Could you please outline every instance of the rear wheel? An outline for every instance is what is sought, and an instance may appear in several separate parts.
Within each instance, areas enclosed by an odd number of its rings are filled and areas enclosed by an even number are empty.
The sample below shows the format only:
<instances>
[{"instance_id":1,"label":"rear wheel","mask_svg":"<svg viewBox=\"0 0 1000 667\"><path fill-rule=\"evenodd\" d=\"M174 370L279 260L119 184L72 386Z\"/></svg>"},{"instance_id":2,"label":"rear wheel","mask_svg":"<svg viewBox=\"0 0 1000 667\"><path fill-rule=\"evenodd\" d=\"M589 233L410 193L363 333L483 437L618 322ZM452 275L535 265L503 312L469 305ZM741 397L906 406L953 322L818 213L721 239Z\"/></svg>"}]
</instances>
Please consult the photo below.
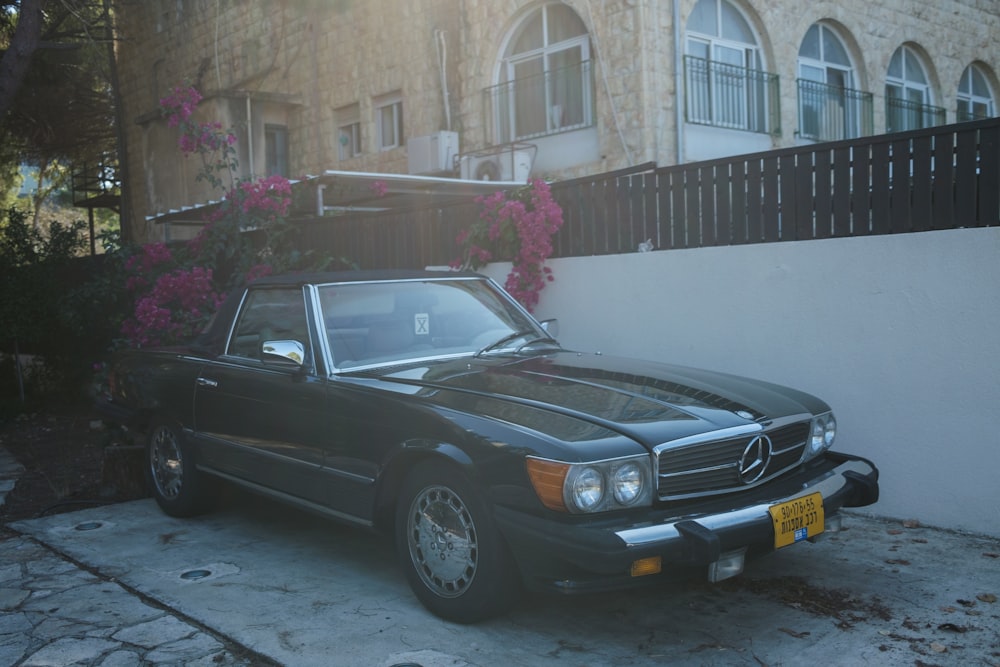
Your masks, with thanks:
<instances>
[{"instance_id":1,"label":"rear wheel","mask_svg":"<svg viewBox=\"0 0 1000 667\"><path fill-rule=\"evenodd\" d=\"M148 484L154 498L162 510L170 516L182 517L195 515L208 511L210 504L210 495L205 483L205 477L195 467L195 456L190 446L185 441L179 428L164 421L157 421L152 424L148 434L145 472Z\"/></svg>"},{"instance_id":2,"label":"rear wheel","mask_svg":"<svg viewBox=\"0 0 1000 667\"><path fill-rule=\"evenodd\" d=\"M520 588L517 572L485 502L469 481L454 468L425 462L415 468L405 482L397 510L396 525L396 540L398 555L414 593L429 610L445 619L462 623L470 623L505 612L515 601Z\"/></svg>"}]
</instances>

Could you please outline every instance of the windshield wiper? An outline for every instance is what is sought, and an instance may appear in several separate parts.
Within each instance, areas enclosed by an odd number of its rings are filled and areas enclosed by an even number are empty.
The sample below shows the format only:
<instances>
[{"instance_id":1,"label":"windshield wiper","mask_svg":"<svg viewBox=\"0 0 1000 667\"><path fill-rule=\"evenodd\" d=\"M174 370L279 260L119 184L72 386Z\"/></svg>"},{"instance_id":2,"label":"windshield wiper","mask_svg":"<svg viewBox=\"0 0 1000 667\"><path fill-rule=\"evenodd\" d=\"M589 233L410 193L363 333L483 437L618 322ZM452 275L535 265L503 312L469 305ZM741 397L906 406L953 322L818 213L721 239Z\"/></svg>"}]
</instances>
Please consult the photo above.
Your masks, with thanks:
<instances>
[{"instance_id":1,"label":"windshield wiper","mask_svg":"<svg viewBox=\"0 0 1000 667\"><path fill-rule=\"evenodd\" d=\"M527 330L516 331L504 336L498 340L487 345L476 352L474 357L478 357L488 352L498 348L509 342L518 338L531 335L535 333L535 331L531 329Z\"/></svg>"}]
</instances>

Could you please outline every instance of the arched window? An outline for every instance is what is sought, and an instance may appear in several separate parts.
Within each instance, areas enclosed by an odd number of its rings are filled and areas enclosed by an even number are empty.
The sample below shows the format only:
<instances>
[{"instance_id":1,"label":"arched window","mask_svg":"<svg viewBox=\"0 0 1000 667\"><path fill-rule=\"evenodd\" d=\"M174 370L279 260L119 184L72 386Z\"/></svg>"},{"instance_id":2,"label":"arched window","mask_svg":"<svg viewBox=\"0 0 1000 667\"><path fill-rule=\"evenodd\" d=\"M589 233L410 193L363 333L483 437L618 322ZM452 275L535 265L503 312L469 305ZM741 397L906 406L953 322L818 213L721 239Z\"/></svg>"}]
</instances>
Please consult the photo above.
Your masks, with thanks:
<instances>
[{"instance_id":1,"label":"arched window","mask_svg":"<svg viewBox=\"0 0 1000 667\"><path fill-rule=\"evenodd\" d=\"M956 120L960 122L990 118L996 116L994 99L987 79L985 74L980 66L974 64L967 67L963 73L958 89L957 99Z\"/></svg>"},{"instance_id":2,"label":"arched window","mask_svg":"<svg viewBox=\"0 0 1000 667\"><path fill-rule=\"evenodd\" d=\"M551 2L538 7L520 21L511 34L501 61L498 85L487 90L487 100L494 110L497 143L504 143L587 127L593 124L593 80L591 72L589 35L584 23L572 8L560 2Z\"/></svg>"},{"instance_id":3,"label":"arched window","mask_svg":"<svg viewBox=\"0 0 1000 667\"><path fill-rule=\"evenodd\" d=\"M688 20L686 34L685 76L686 88L686 118L688 122L758 132L769 132L777 129L777 121L769 115L778 111L778 77L762 71L761 52L752 28L740 11L727 0L699 0Z\"/></svg>"},{"instance_id":4,"label":"arched window","mask_svg":"<svg viewBox=\"0 0 1000 667\"><path fill-rule=\"evenodd\" d=\"M832 27L818 22L810 27L800 47L798 58L798 87L799 133L801 137L817 140L835 140L872 134L872 95L855 89L856 72L844 44Z\"/></svg>"},{"instance_id":5,"label":"arched window","mask_svg":"<svg viewBox=\"0 0 1000 667\"><path fill-rule=\"evenodd\" d=\"M893 55L888 68L885 93L886 99L886 132L894 132L917 129L944 123L944 109L931 105L931 91L925 71L918 54L909 46L900 46Z\"/></svg>"}]
</instances>

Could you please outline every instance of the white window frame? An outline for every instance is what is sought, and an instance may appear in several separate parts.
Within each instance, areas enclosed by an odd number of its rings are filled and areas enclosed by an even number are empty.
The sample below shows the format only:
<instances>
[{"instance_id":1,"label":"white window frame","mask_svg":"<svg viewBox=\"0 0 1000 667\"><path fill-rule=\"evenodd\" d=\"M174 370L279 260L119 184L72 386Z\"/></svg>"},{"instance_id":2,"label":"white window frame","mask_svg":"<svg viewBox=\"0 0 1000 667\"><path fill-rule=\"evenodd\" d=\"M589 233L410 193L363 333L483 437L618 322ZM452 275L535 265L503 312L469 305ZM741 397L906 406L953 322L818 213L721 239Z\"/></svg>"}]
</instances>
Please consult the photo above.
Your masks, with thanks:
<instances>
[{"instance_id":1,"label":"white window frame","mask_svg":"<svg viewBox=\"0 0 1000 667\"><path fill-rule=\"evenodd\" d=\"M363 153L362 132L360 117L360 109L358 103L336 110L335 115L337 126L337 149L338 159L342 161L359 156Z\"/></svg>"},{"instance_id":2,"label":"white window frame","mask_svg":"<svg viewBox=\"0 0 1000 667\"><path fill-rule=\"evenodd\" d=\"M379 151L389 151L403 146L404 137L403 130L403 102L400 94L392 94L379 99L375 105L376 140Z\"/></svg>"},{"instance_id":3,"label":"white window frame","mask_svg":"<svg viewBox=\"0 0 1000 667\"><path fill-rule=\"evenodd\" d=\"M513 141L549 135L593 125L593 82L589 65L591 57L589 32L559 42L549 43L548 10L554 3L547 3L528 14L518 23L508 37L508 42L523 31L529 21L541 20L542 47L517 53L507 53L501 62L501 82L510 87L511 93L503 96L505 104L498 98L494 109L495 135ZM545 78L543 108L548 111L545 115L544 129L536 131L523 131L518 128L518 86L517 67L539 59L542 65L542 74ZM559 71L552 63L556 56L575 50L579 52L580 72L580 108L577 113L565 113L552 98L552 90L549 82L553 72ZM579 122L567 122L563 119L567 117L579 118Z\"/></svg>"},{"instance_id":4,"label":"white window frame","mask_svg":"<svg viewBox=\"0 0 1000 667\"><path fill-rule=\"evenodd\" d=\"M798 78L844 89L856 89L855 78L856 69L853 62L845 65L826 59L824 31L828 31L844 50L850 61L850 55L842 38L833 28L823 23L817 23L820 54L819 59L799 55L797 61ZM862 125L862 111L860 103L844 95L839 102L843 112L843 126L838 131L839 138L861 137ZM803 102L800 97L797 103L799 118L799 131L802 132ZM823 109L816 109L817 117L824 117ZM837 76L842 77L841 81L836 80Z\"/></svg>"},{"instance_id":5,"label":"white window frame","mask_svg":"<svg viewBox=\"0 0 1000 667\"><path fill-rule=\"evenodd\" d=\"M901 74L897 76L887 73L886 80L885 93L887 100L901 100L906 103L914 104L926 107L932 105L931 88L928 82L927 70L918 52L906 45L902 45L893 55L899 54ZM901 113L900 117L904 122L904 127L893 128L894 132L922 128L924 123L911 127L912 122L917 115L913 113ZM915 78L915 74L910 65L911 61L919 71L919 79ZM921 111L919 115L923 119L925 112Z\"/></svg>"},{"instance_id":6,"label":"white window frame","mask_svg":"<svg viewBox=\"0 0 1000 667\"><path fill-rule=\"evenodd\" d=\"M981 117L991 118L996 116L996 106L989 80L983 68L974 62L966 68L961 77L956 97L956 113L964 112L970 119L976 118L978 114L975 113L976 105L982 105L984 110ZM974 74L978 74L986 86L986 96L976 94L973 78ZM961 120L960 116L955 120Z\"/></svg>"},{"instance_id":7,"label":"white window frame","mask_svg":"<svg viewBox=\"0 0 1000 667\"><path fill-rule=\"evenodd\" d=\"M764 119L769 118L768 100L766 94L747 79L734 83L712 68L706 83L708 90L703 92L709 98L708 106L709 118L689 119L693 122L700 122L714 126L740 130L750 128L751 96L762 97ZM744 21L756 40L757 36L749 20L737 6L727 0L713 0L716 14L716 24L719 34L710 34L690 29L686 30L685 51L688 56L700 57L691 46L701 44L708 56L707 60L748 70L763 71L762 54L758 41L753 43L733 40L722 37L723 2ZM692 95L692 89L695 84L687 73L688 96ZM723 57L725 54L738 55L739 64ZM687 99L689 116L693 112L692 99ZM731 104L734 96L740 99L739 103Z\"/></svg>"},{"instance_id":8,"label":"white window frame","mask_svg":"<svg viewBox=\"0 0 1000 667\"><path fill-rule=\"evenodd\" d=\"M265 169L266 176L280 175L287 178L290 167L289 142L289 131L287 125L275 123L264 123Z\"/></svg>"}]
</instances>

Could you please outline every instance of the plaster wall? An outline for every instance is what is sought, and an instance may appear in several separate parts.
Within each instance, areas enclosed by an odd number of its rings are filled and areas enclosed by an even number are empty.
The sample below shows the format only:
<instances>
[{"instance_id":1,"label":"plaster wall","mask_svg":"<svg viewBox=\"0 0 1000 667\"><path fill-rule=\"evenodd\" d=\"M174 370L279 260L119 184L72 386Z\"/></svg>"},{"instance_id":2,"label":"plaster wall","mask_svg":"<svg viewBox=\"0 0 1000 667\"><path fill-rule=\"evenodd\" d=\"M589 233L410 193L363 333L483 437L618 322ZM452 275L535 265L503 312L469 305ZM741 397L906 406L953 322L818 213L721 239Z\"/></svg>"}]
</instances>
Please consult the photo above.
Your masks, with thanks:
<instances>
[{"instance_id":1,"label":"plaster wall","mask_svg":"<svg viewBox=\"0 0 1000 667\"><path fill-rule=\"evenodd\" d=\"M886 236L669 251L551 260L555 280L543 290L536 316L560 320L560 342L567 348L667 361L754 377L795 387L822 397L833 407L840 425L835 449L869 457L881 468L882 499L865 512L892 518L915 518L926 524L1000 536L1000 430L996 427L1000 388L1000 227ZM507 265L488 266L488 272L502 284Z\"/></svg>"}]
</instances>

